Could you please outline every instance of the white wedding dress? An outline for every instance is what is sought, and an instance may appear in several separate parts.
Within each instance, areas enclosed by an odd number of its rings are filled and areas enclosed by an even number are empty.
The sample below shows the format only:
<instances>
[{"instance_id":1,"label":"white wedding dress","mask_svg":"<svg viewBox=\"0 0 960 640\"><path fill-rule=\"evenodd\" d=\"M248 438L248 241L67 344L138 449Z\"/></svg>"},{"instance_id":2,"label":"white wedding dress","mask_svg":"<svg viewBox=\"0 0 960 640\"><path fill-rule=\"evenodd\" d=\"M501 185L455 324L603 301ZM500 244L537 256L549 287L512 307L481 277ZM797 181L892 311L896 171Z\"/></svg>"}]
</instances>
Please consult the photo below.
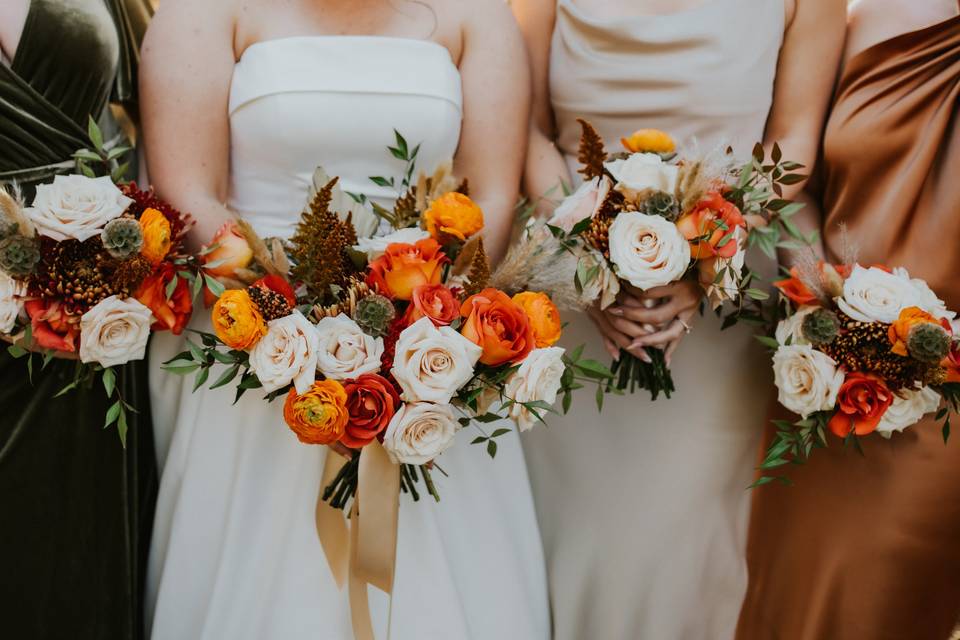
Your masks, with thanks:
<instances>
[{"instance_id":1,"label":"white wedding dress","mask_svg":"<svg viewBox=\"0 0 960 640\"><path fill-rule=\"evenodd\" d=\"M336 588L316 535L314 509L326 448L300 444L283 422L280 401L268 405L257 392L249 393L233 406L233 390L191 392L193 380L164 373L159 364L182 348L182 341L168 336L153 346L151 388L162 476L149 565L147 609L148 630L154 640L337 639L352 638L347 592ZM230 205L264 236L289 235L304 206L313 171L320 164L349 191L384 200L397 195L368 181L368 175L398 175L403 165L386 152L397 128L412 145L422 141L418 167L427 170L455 153L459 137L462 106L460 76L446 49L432 42L394 38L326 36L273 39L250 46L235 67L230 95L231 153ZM496 460L469 442L474 434L462 432L456 445L439 459L450 478L434 474L443 501L401 499L391 639L543 639L549 637L549 618L542 551L523 457L516 434L502 441ZM387 638L389 600L373 587L369 590L376 637ZM208 313L200 308L191 326L209 330Z\"/></svg>"}]
</instances>

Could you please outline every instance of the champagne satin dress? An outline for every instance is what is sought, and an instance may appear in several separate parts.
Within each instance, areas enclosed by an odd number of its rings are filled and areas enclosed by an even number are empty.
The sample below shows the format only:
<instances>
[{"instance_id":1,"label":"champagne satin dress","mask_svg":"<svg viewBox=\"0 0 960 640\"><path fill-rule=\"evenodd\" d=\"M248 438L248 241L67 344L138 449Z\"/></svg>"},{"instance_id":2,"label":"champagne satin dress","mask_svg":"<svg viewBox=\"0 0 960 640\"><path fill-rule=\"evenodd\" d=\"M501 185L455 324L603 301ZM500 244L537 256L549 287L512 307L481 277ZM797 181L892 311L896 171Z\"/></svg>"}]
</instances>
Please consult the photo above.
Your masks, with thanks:
<instances>
[{"instance_id":1,"label":"champagne satin dress","mask_svg":"<svg viewBox=\"0 0 960 640\"><path fill-rule=\"evenodd\" d=\"M525 447L548 565L555 637L559 640L604 639L722 640L732 636L746 585L744 550L752 470L766 408L764 391L770 384L764 353L745 325L721 332L719 320L707 313L678 348L672 367L678 393L651 403L648 395L608 396L599 417L591 393L583 393L567 416L550 416L549 427L525 433ZM597 19L570 0L559 0L551 51L550 92L559 131L558 144L574 174L580 130L576 117L589 119L615 151L620 137L642 127L658 127L707 151L730 143L743 156L764 136L784 27L784 5L780 0L707 0L701 7L669 15ZM568 349L585 342L589 356L608 362L599 335L585 315L568 313L563 343Z\"/></svg>"},{"instance_id":2,"label":"champagne satin dress","mask_svg":"<svg viewBox=\"0 0 960 640\"><path fill-rule=\"evenodd\" d=\"M834 439L828 449L816 451L808 464L787 469L795 487L768 485L755 492L748 547L750 583L737 634L739 640L945 640L960 616L960 447L955 436L944 446L939 423L927 420L887 440L876 436L862 439L863 457ZM842 251L838 224L845 223L862 262L902 266L929 283L952 310L960 307L960 23L959 17L884 41L851 58L842 76L824 138L822 165L824 236L834 258Z\"/></svg>"}]
</instances>

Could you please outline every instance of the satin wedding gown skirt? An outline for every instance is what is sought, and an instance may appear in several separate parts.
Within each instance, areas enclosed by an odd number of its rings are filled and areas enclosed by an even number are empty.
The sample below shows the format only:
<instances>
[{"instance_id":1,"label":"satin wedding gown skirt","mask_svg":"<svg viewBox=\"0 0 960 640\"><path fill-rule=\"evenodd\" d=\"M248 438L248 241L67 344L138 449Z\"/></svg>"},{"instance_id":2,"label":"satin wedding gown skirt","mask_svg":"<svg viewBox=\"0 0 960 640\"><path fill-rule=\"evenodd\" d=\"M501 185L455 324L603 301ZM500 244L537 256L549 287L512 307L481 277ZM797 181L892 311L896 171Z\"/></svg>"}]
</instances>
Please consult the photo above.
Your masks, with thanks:
<instances>
[{"instance_id":1,"label":"satin wedding gown skirt","mask_svg":"<svg viewBox=\"0 0 960 640\"><path fill-rule=\"evenodd\" d=\"M695 320L693 332L684 338L671 364L678 392L651 403L648 393L608 397L599 417L590 393L584 393L567 416L551 416L549 427L523 435L544 543L556 640L730 640L746 588L745 543L751 484L770 383L770 362L746 325L720 332L720 322L710 313ZM774 77L784 25L783 0L707 0L698 8L671 15L602 19L589 15L571 0L559 0L551 51L550 89L559 132L559 146L575 174L580 129L576 117L588 119L616 152L621 137L639 128L654 127L669 131L680 143L696 142L703 151L732 144L741 156L762 138L772 99ZM605 362L610 360L592 323L583 314L569 314L563 342L568 348L587 342L587 354ZM769 260L754 255L750 266L774 272Z\"/></svg>"},{"instance_id":2,"label":"satin wedding gown skirt","mask_svg":"<svg viewBox=\"0 0 960 640\"><path fill-rule=\"evenodd\" d=\"M152 387L162 476L148 579L148 615L154 640L210 639L353 638L347 596L335 586L317 538L313 514L326 448L301 445L283 422L280 401L267 405L257 393L249 393L233 406L231 390L191 392L192 381L163 373L158 365L183 346L170 339L154 344ZM434 43L390 37L290 37L251 45L235 67L229 103L231 130L231 206L264 236L289 236L304 206L313 170L319 165L340 178L344 190L386 200L397 195L370 182L368 175L398 176L403 166L386 152L397 128L412 144L422 142L418 167L429 171L457 151L462 109L460 77L445 48ZM546 639L550 631L542 550L523 457L516 434L503 443L495 461L481 447L469 445L472 433L462 432L456 445L439 460L451 477L437 477L442 502L401 498L396 578L392 606L392 639ZM371 607L377 637L387 637L388 598L371 587ZM208 314L200 309L192 327L209 330Z\"/></svg>"}]
</instances>

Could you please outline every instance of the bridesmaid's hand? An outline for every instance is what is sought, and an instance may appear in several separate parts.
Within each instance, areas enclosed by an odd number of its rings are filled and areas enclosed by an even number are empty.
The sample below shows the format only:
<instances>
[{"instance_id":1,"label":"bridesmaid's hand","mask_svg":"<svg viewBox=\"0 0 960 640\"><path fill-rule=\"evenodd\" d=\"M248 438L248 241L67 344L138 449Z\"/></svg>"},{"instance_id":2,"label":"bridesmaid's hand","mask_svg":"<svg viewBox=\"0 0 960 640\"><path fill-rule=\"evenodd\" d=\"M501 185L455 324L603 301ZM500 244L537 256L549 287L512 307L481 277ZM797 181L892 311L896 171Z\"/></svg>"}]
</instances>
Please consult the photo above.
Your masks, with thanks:
<instances>
[{"instance_id":1,"label":"bridesmaid's hand","mask_svg":"<svg viewBox=\"0 0 960 640\"><path fill-rule=\"evenodd\" d=\"M637 338L647 335L653 328L645 327L626 319L612 315L607 311L602 311L595 306L588 309L587 313L599 331L603 340L604 346L615 362L619 359L621 349L625 350L645 362L650 362L649 357L642 347L630 347Z\"/></svg>"},{"instance_id":2,"label":"bridesmaid's hand","mask_svg":"<svg viewBox=\"0 0 960 640\"><path fill-rule=\"evenodd\" d=\"M610 315L657 328L635 338L630 345L630 349L654 347L664 350L665 360L669 366L673 354L683 337L690 332L694 317L698 310L703 294L701 286L696 281L685 280L645 291L626 285L627 295L623 296L618 306L607 309Z\"/></svg>"}]
</instances>

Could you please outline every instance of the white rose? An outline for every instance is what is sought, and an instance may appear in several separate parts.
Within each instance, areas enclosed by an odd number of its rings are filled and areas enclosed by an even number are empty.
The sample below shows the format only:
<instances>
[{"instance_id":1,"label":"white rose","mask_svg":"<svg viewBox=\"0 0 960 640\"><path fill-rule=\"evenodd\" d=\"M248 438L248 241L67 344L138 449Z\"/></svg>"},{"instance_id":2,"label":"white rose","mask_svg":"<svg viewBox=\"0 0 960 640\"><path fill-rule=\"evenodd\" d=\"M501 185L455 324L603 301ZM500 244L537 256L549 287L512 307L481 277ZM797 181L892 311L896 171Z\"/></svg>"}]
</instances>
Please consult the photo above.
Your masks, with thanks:
<instances>
[{"instance_id":1,"label":"white rose","mask_svg":"<svg viewBox=\"0 0 960 640\"><path fill-rule=\"evenodd\" d=\"M426 402L447 403L457 391L474 376L474 367L482 353L482 348L449 327L435 327L429 318L424 317L405 329L400 335L396 344L394 363L391 373L403 391L402 398L407 402Z\"/></svg>"},{"instance_id":2,"label":"white rose","mask_svg":"<svg viewBox=\"0 0 960 640\"><path fill-rule=\"evenodd\" d=\"M26 286L21 282L9 276L4 272L0 271L0 333L9 334L14 328L24 306L23 297L27 294Z\"/></svg>"},{"instance_id":3,"label":"white rose","mask_svg":"<svg viewBox=\"0 0 960 640\"><path fill-rule=\"evenodd\" d=\"M319 338L313 324L300 311L294 311L291 315L269 321L267 333L261 338L250 352L249 357L250 366L268 393L284 387L292 382L298 394L302 394L309 390L315 379Z\"/></svg>"},{"instance_id":4,"label":"white rose","mask_svg":"<svg viewBox=\"0 0 960 640\"><path fill-rule=\"evenodd\" d=\"M335 380L351 379L366 373L374 373L380 370L384 344L382 338L374 338L364 333L356 323L346 315L342 314L335 317L325 317L314 327L318 337L317 368L325 377Z\"/></svg>"},{"instance_id":5,"label":"white rose","mask_svg":"<svg viewBox=\"0 0 960 640\"><path fill-rule=\"evenodd\" d=\"M679 172L678 166L665 163L659 154L647 153L635 153L624 159L619 159L605 164L605 168L613 175L617 182L614 188L629 199L635 199L644 192L650 190L661 191L674 194Z\"/></svg>"},{"instance_id":6,"label":"white rose","mask_svg":"<svg viewBox=\"0 0 960 640\"><path fill-rule=\"evenodd\" d=\"M425 403L403 404L391 420L385 432L383 445L392 461L398 464L424 464L434 459L453 444L459 425L450 405Z\"/></svg>"},{"instance_id":7,"label":"white rose","mask_svg":"<svg viewBox=\"0 0 960 640\"><path fill-rule=\"evenodd\" d=\"M725 302L737 299L746 255L745 246L748 232L742 227L735 229L733 241L737 242L738 250L732 258L715 257L711 259L704 259L697 262L698 273L701 284L704 288L705 294L713 309L720 308ZM718 281L716 275L723 274Z\"/></svg>"},{"instance_id":8,"label":"white rose","mask_svg":"<svg viewBox=\"0 0 960 640\"><path fill-rule=\"evenodd\" d=\"M509 417L515 421L520 431L526 431L532 428L538 420L533 413L521 404L541 401L551 405L555 402L561 387L565 366L562 359L564 349L556 347L534 349L507 382L504 394L507 399L515 401L509 408ZM537 413L542 415L544 411L538 409Z\"/></svg>"},{"instance_id":9,"label":"white rose","mask_svg":"<svg viewBox=\"0 0 960 640\"><path fill-rule=\"evenodd\" d=\"M415 244L417 241L431 237L428 232L417 227L412 227L394 231L394 232L383 236L366 238L360 238L357 245L354 248L362 252L366 253L369 261L375 260L384 254L389 245L394 243Z\"/></svg>"},{"instance_id":10,"label":"white rose","mask_svg":"<svg viewBox=\"0 0 960 640\"><path fill-rule=\"evenodd\" d=\"M936 411L939 406L942 397L928 386L918 390L904 390L894 395L894 400L882 417L876 429L883 437L889 438L893 432L901 432L908 427L912 426L921 420L925 414Z\"/></svg>"},{"instance_id":11,"label":"white rose","mask_svg":"<svg viewBox=\"0 0 960 640\"><path fill-rule=\"evenodd\" d=\"M775 337L778 343L783 346L787 345L788 337L790 340L790 345L810 345L809 341L803 336L802 330L803 318L820 308L814 305L807 305L799 308L795 313L780 321L775 331Z\"/></svg>"},{"instance_id":12,"label":"white rose","mask_svg":"<svg viewBox=\"0 0 960 640\"><path fill-rule=\"evenodd\" d=\"M56 176L53 183L38 186L32 207L25 209L26 215L36 226L39 233L58 241L72 238L83 241L100 234L106 223L122 215L133 201L122 194L109 177L91 178L80 175Z\"/></svg>"},{"instance_id":13,"label":"white rose","mask_svg":"<svg viewBox=\"0 0 960 640\"><path fill-rule=\"evenodd\" d=\"M915 305L930 314L939 319L946 319L951 320L956 317L956 313L948 310L944 301L940 299L924 280L916 278L911 278L906 269L899 267L893 270L894 274L909 281L913 289L915 296Z\"/></svg>"},{"instance_id":14,"label":"white rose","mask_svg":"<svg viewBox=\"0 0 960 640\"><path fill-rule=\"evenodd\" d=\"M839 390L844 380L844 376L832 358L808 345L793 345L780 347L773 356L775 384L779 390L778 399L781 405L804 418L815 412L829 410L834 408Z\"/></svg>"},{"instance_id":15,"label":"white rose","mask_svg":"<svg viewBox=\"0 0 960 640\"><path fill-rule=\"evenodd\" d=\"M585 182L573 193L566 197L554 211L547 224L559 227L568 232L581 220L594 217L606 198L612 185L608 177L603 177Z\"/></svg>"},{"instance_id":16,"label":"white rose","mask_svg":"<svg viewBox=\"0 0 960 640\"><path fill-rule=\"evenodd\" d=\"M580 258L582 265L588 272L594 268L598 268L596 276L586 283L582 283L583 287L581 295L582 299L591 302L599 299L600 309L605 309L615 302L621 287L619 278L609 267L604 257L595 251L591 250L584 253Z\"/></svg>"},{"instance_id":17,"label":"white rose","mask_svg":"<svg viewBox=\"0 0 960 640\"><path fill-rule=\"evenodd\" d=\"M79 358L83 363L97 362L104 367L108 367L143 358L150 334L150 328L153 321L151 310L133 298L121 299L116 296L110 296L93 307L81 316L80 325L81 332L80 339Z\"/></svg>"},{"instance_id":18,"label":"white rose","mask_svg":"<svg viewBox=\"0 0 960 640\"><path fill-rule=\"evenodd\" d=\"M836 299L837 304L841 311L855 320L863 322L874 322L891 323L897 320L902 309L916 305L917 301L916 290L908 278L888 272L876 267L866 268L856 264L851 274L843 283L843 296Z\"/></svg>"},{"instance_id":19,"label":"white rose","mask_svg":"<svg viewBox=\"0 0 960 640\"><path fill-rule=\"evenodd\" d=\"M610 258L616 268L617 275L642 290L669 284L681 278L689 266L691 254L689 244L673 223L659 216L648 215L637 212L623 212L616 217L609 230Z\"/></svg>"}]
</instances>

